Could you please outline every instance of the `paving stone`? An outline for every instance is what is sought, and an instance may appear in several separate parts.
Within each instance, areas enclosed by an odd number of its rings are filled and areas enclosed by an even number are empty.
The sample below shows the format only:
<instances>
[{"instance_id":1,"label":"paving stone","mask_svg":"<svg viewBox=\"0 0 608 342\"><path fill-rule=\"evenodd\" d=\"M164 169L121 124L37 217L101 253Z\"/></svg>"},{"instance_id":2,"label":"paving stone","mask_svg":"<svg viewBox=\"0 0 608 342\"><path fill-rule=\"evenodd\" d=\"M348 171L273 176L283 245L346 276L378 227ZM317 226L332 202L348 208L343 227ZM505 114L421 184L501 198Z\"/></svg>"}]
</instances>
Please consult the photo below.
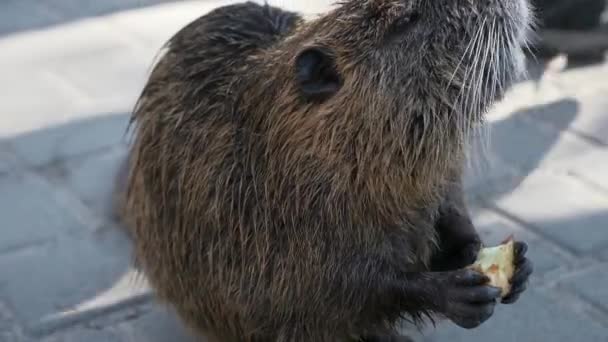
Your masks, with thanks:
<instances>
[{"instance_id":1,"label":"paving stone","mask_svg":"<svg viewBox=\"0 0 608 342\"><path fill-rule=\"evenodd\" d=\"M13 329L13 323L14 325L12 314L10 313L8 308L1 301L0 304L0 332L5 332L12 331Z\"/></svg>"},{"instance_id":2,"label":"paving stone","mask_svg":"<svg viewBox=\"0 0 608 342\"><path fill-rule=\"evenodd\" d=\"M0 49L3 53L0 57L0 67L3 71L24 72L34 67L43 69L55 63L59 63L65 58L81 55L88 55L116 48L123 48L128 49L138 45L138 41L109 25L107 21L99 19L88 19L64 23L60 25L47 27L43 30L31 32L23 32L0 37ZM47 3L34 0L27 0L42 4Z\"/></svg>"},{"instance_id":3,"label":"paving stone","mask_svg":"<svg viewBox=\"0 0 608 342\"><path fill-rule=\"evenodd\" d=\"M175 1L173 0L106 0L102 1L94 0L47 0L47 5L61 13L68 19L102 15L111 13L112 12L133 9L156 4Z\"/></svg>"},{"instance_id":4,"label":"paving stone","mask_svg":"<svg viewBox=\"0 0 608 342\"><path fill-rule=\"evenodd\" d=\"M226 0L209 2L205 1L188 1L180 2L166 6L156 6L135 11L115 14L109 20L115 29L134 35L153 48L149 54L147 61L151 62L158 49L179 30L195 19L208 12L214 8L222 5L236 2L236 0Z\"/></svg>"},{"instance_id":5,"label":"paving stone","mask_svg":"<svg viewBox=\"0 0 608 342\"><path fill-rule=\"evenodd\" d=\"M0 341L5 342L24 342L22 338L18 337L15 333L7 331L0 331Z\"/></svg>"},{"instance_id":6,"label":"paving stone","mask_svg":"<svg viewBox=\"0 0 608 342\"><path fill-rule=\"evenodd\" d=\"M570 159L559 165L561 168L588 182L591 186L596 185L608 191L608 149L603 148L601 149L589 149L583 153Z\"/></svg>"},{"instance_id":7,"label":"paving stone","mask_svg":"<svg viewBox=\"0 0 608 342\"><path fill-rule=\"evenodd\" d=\"M169 341L192 342L205 342L205 339L195 339L193 334L186 328L173 311L157 304L153 311L135 320L129 321L120 326L125 332L125 342L164 342Z\"/></svg>"},{"instance_id":8,"label":"paving stone","mask_svg":"<svg viewBox=\"0 0 608 342\"><path fill-rule=\"evenodd\" d=\"M517 189L501 198L497 199L496 206L530 225L534 227L546 237L550 238L569 250L579 254L586 254L596 252L608 245L608 235L606 229L608 225L608 197L603 196L570 177L561 177L541 171L537 171L527 177Z\"/></svg>"},{"instance_id":9,"label":"paving stone","mask_svg":"<svg viewBox=\"0 0 608 342\"><path fill-rule=\"evenodd\" d=\"M19 31L37 29L42 27L60 22L61 17L59 13L51 10L41 2L36 0L3 0L0 6L0 35L8 34Z\"/></svg>"},{"instance_id":10,"label":"paving stone","mask_svg":"<svg viewBox=\"0 0 608 342\"><path fill-rule=\"evenodd\" d=\"M571 262L562 255L555 251L542 240L533 235L523 227L512 221L491 211L483 209L472 209L473 221L479 233L481 239L486 246L494 246L499 244L512 235L516 240L526 242L529 247L527 256L534 264L534 271L533 278L544 275L549 272L563 267L570 266Z\"/></svg>"},{"instance_id":11,"label":"paving stone","mask_svg":"<svg viewBox=\"0 0 608 342\"><path fill-rule=\"evenodd\" d=\"M494 185L499 182L517 177L517 173L513 168L490 153L484 152L477 148L473 148L471 154L471 161L466 164L463 180L465 189L465 193L469 196L479 196L495 194L496 189Z\"/></svg>"},{"instance_id":12,"label":"paving stone","mask_svg":"<svg viewBox=\"0 0 608 342\"><path fill-rule=\"evenodd\" d=\"M89 99L97 102L106 100L123 99L132 108L145 84L154 55L144 56L140 55L136 49L121 47L119 48L109 49L88 54L81 53L66 57L47 66L54 72L87 95Z\"/></svg>"},{"instance_id":13,"label":"paving stone","mask_svg":"<svg viewBox=\"0 0 608 342\"><path fill-rule=\"evenodd\" d=\"M93 342L125 342L125 339L117 332L112 330L106 329L103 330L84 327L78 327L76 328L61 332L50 337L43 339L42 342L84 342L88 341Z\"/></svg>"},{"instance_id":14,"label":"paving stone","mask_svg":"<svg viewBox=\"0 0 608 342\"><path fill-rule=\"evenodd\" d=\"M9 152L7 147L0 144L0 175L3 175L16 168L16 161L15 156L11 153Z\"/></svg>"},{"instance_id":15,"label":"paving stone","mask_svg":"<svg viewBox=\"0 0 608 342\"><path fill-rule=\"evenodd\" d=\"M608 286L605 285L608 284L608 264L602 264L583 273L568 279L561 282L560 286L567 288L581 296L587 301L601 307L608 313Z\"/></svg>"},{"instance_id":16,"label":"paving stone","mask_svg":"<svg viewBox=\"0 0 608 342\"><path fill-rule=\"evenodd\" d=\"M0 78L0 99L2 120L0 124L0 138L11 137L27 131L42 128L53 123L53 119L63 117L66 111L74 110L74 102L78 103L78 97L71 92L60 86L41 69L33 67L18 71L12 70L0 70L2 74Z\"/></svg>"},{"instance_id":17,"label":"paving stone","mask_svg":"<svg viewBox=\"0 0 608 342\"><path fill-rule=\"evenodd\" d=\"M572 109L567 106L555 106L550 110L540 110L530 113L530 117L550 124L559 129L566 127L570 130L602 142L604 144L608 145L608 134L605 133L608 131L608 86L605 90L601 90L583 95L577 97L578 105L576 116L572 119Z\"/></svg>"},{"instance_id":18,"label":"paving stone","mask_svg":"<svg viewBox=\"0 0 608 342\"><path fill-rule=\"evenodd\" d=\"M52 188L44 182L22 175L7 175L0 178L0 216L3 221L2 239L0 239L0 252L28 245L39 243L68 232L82 230L82 224L58 201Z\"/></svg>"},{"instance_id":19,"label":"paving stone","mask_svg":"<svg viewBox=\"0 0 608 342\"><path fill-rule=\"evenodd\" d=\"M525 293L515 305L498 305L492 318L474 330L466 330L458 327L449 322L445 322L434 332L428 335L426 341L431 342L457 342L462 341L472 342L483 341L506 342L536 341L568 342L573 341L604 342L608 341L607 328L602 326L577 312L569 310L569 306L564 304L552 296L547 295L545 290L533 290Z\"/></svg>"},{"instance_id":20,"label":"paving stone","mask_svg":"<svg viewBox=\"0 0 608 342\"><path fill-rule=\"evenodd\" d=\"M130 11L117 14L108 20L112 20L113 27L118 28L123 32L129 32L145 41L156 50L162 46L165 42L179 30L189 23L213 9L218 7L240 2L240 0L222 0L204 1L179 1L174 3L146 8L136 11ZM334 1L328 0L310 0L305 2L293 0L271 0L267 3L289 10L295 11L300 13L307 17L314 17L314 15L330 8ZM254 0L254 2L261 3L265 2L261 0Z\"/></svg>"},{"instance_id":21,"label":"paving stone","mask_svg":"<svg viewBox=\"0 0 608 342\"><path fill-rule=\"evenodd\" d=\"M608 60L604 64L597 64L582 68L578 68L569 70L560 74L554 82L561 89L564 94L576 96L589 93L594 93L598 91L608 91L608 85L606 81L608 77Z\"/></svg>"},{"instance_id":22,"label":"paving stone","mask_svg":"<svg viewBox=\"0 0 608 342\"><path fill-rule=\"evenodd\" d=\"M28 165L35 166L41 166L56 161L119 145L124 142L129 116L122 114L115 114L111 115L101 115L96 117L52 127L43 130L21 135L10 140L12 146L19 156L23 158Z\"/></svg>"},{"instance_id":23,"label":"paving stone","mask_svg":"<svg viewBox=\"0 0 608 342\"><path fill-rule=\"evenodd\" d=\"M109 217L113 215L113 195L118 169L124 161L128 153L126 147L121 147L104 153L96 154L86 157L81 160L75 160L67 163L65 167L65 173L60 180L68 185L79 197L85 204L92 208L95 212L103 217Z\"/></svg>"},{"instance_id":24,"label":"paving stone","mask_svg":"<svg viewBox=\"0 0 608 342\"><path fill-rule=\"evenodd\" d=\"M552 111L552 108L559 108L564 113L562 117L570 116L570 121L574 120L579 106L571 100L564 100L556 103L525 109L495 123L491 132L492 145L492 151L498 157L504 161L518 167L526 173L538 167L561 160L567 159L580 154L591 147L589 144L563 132L567 127L567 119L562 120L563 127L553 130L543 129L521 118L540 111Z\"/></svg>"},{"instance_id":25,"label":"paving stone","mask_svg":"<svg viewBox=\"0 0 608 342\"><path fill-rule=\"evenodd\" d=\"M0 280L0 299L6 300L15 311L16 318L33 336L41 336L60 328L77 323L134 301L147 294L148 288L134 281L132 268L129 243L124 234L113 228L96 231L90 235L79 234L58 239L46 244L3 255L0 259L0 272L3 276Z\"/></svg>"}]
</instances>

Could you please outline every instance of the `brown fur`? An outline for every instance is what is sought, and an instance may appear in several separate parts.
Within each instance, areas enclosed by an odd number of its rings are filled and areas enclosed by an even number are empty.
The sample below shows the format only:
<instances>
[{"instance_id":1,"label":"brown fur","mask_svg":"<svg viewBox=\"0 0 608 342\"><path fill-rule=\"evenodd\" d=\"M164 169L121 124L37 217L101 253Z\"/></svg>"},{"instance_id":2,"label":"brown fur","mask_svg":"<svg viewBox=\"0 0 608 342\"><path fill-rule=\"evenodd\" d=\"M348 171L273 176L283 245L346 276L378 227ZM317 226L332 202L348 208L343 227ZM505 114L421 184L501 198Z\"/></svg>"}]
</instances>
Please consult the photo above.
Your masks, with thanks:
<instances>
[{"instance_id":1,"label":"brown fur","mask_svg":"<svg viewBox=\"0 0 608 342\"><path fill-rule=\"evenodd\" d=\"M515 38L525 25L514 9L497 5L484 7L464 0L443 7L430 1L349 1L317 20L306 23L295 14L252 4L240 4L217 9L187 26L171 39L167 50L154 69L133 114L137 134L132 148L125 212L134 237L137 260L161 299L174 306L182 318L198 331L225 341L334 341L391 331L403 315L417 319L433 312L415 303L394 303L380 284L405 274L429 270L431 258L438 250L436 224L448 185L459 183L468 132L511 81ZM303 99L293 76L294 57L306 46L318 46L330 50L343 81L339 92L321 103ZM503 62L481 60L481 53L466 54L484 15L497 15L501 10L507 23L491 32L488 20L477 50L484 52L483 43L506 36L507 43L495 43L492 55ZM386 35L395 19L408 17L414 11L423 13L420 23L394 38ZM483 92L471 90L469 76L487 84ZM441 27L433 28L440 18L445 19Z\"/></svg>"}]
</instances>

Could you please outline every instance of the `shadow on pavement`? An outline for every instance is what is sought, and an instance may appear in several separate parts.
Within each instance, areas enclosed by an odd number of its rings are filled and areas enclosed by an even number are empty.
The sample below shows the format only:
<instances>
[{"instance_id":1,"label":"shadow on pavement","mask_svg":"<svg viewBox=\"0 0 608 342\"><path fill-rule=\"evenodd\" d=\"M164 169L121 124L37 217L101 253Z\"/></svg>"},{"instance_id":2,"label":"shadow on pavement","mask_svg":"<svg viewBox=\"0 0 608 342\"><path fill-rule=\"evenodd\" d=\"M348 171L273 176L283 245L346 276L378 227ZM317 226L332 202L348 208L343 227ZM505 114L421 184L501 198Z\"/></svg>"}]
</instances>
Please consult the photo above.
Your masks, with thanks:
<instances>
[{"instance_id":1,"label":"shadow on pavement","mask_svg":"<svg viewBox=\"0 0 608 342\"><path fill-rule=\"evenodd\" d=\"M477 141L474 145L471 165L467 171L465 181L473 197L481 197L486 201L492 203L513 191L534 170L541 164L556 145L564 131L568 129L577 116L579 105L578 100L567 98L549 103L523 108L502 119L490 123L489 151L481 152L479 147L483 142ZM533 124L529 122L536 114L547 112L559 114L560 118L558 125L549 129L540 129L537 124Z\"/></svg>"},{"instance_id":2,"label":"shadow on pavement","mask_svg":"<svg viewBox=\"0 0 608 342\"><path fill-rule=\"evenodd\" d=\"M165 3L185 1L186 0L43 0L2 0L0 3L0 38L5 35L17 33L30 30L38 30L82 19L110 14L121 11L139 8Z\"/></svg>"}]
</instances>

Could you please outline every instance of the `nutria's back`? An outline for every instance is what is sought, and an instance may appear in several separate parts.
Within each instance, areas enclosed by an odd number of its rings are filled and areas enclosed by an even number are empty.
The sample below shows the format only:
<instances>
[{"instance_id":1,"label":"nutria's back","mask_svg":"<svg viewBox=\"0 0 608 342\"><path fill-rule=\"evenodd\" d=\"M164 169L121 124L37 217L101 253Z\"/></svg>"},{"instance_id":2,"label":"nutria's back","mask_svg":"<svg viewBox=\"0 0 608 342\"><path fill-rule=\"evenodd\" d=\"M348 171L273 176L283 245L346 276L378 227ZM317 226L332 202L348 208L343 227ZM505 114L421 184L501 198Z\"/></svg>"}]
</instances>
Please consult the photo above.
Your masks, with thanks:
<instances>
[{"instance_id":1,"label":"nutria's back","mask_svg":"<svg viewBox=\"0 0 608 342\"><path fill-rule=\"evenodd\" d=\"M436 244L435 219L447 185L459 177L467 135L493 101L500 97L519 67L519 39L524 36L527 9L523 1L409 1L370 0L346 2L317 20L305 23L296 14L248 2L216 9L184 28L168 42L168 49L154 69L133 115L137 135L132 149L126 209L128 223L133 229L137 260L162 299L172 304L195 329L232 341L321 341L344 338L392 325L402 314L402 309L379 298L373 279L426 269Z\"/></svg>"}]
</instances>

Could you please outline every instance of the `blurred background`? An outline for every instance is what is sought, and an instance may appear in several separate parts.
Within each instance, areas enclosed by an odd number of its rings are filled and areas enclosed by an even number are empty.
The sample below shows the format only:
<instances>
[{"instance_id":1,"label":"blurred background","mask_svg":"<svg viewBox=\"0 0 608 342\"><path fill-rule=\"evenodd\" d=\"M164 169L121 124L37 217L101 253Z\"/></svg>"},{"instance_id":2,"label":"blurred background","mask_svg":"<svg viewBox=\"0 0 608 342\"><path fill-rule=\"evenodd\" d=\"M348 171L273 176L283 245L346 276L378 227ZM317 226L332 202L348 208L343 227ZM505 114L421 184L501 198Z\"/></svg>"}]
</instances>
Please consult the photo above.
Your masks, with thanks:
<instances>
[{"instance_id":1,"label":"blurred background","mask_svg":"<svg viewBox=\"0 0 608 342\"><path fill-rule=\"evenodd\" d=\"M46 341L195 342L171 311L156 304L143 278L135 276L130 266L130 247L110 213L110 192L118 164L126 152L126 122L159 47L178 29L209 10L234 1L104 0L0 0L0 221L0 342ZM489 157L471 167L466 178L470 207L486 244L495 244L511 233L530 244L529 255L537 267L529 289L516 306L498 306L493 318L476 330L463 330L446 321L413 334L418 341L438 342L477 341L509 342L550 341L608 342L608 62L608 27L605 0L535 0L541 23L529 62L529 78L517 84L490 113L491 143ZM277 1L269 3L312 15L328 9L329 0Z\"/></svg>"}]
</instances>

